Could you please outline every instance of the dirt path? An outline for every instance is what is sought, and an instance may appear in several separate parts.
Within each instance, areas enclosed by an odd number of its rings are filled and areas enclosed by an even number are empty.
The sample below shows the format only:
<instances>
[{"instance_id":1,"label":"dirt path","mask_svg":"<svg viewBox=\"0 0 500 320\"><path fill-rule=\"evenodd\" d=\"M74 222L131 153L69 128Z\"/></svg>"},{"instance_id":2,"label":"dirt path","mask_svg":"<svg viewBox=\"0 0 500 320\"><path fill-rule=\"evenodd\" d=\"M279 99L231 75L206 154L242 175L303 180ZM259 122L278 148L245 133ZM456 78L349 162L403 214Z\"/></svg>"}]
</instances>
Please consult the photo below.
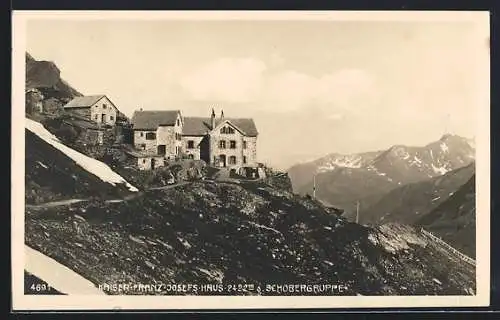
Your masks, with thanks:
<instances>
[{"instance_id":1,"label":"dirt path","mask_svg":"<svg viewBox=\"0 0 500 320\"><path fill-rule=\"evenodd\" d=\"M177 187L184 186L189 184L192 182L180 182L180 183L169 185L158 187L152 187L147 189L147 191L150 190L166 190L171 189Z\"/></svg>"},{"instance_id":2,"label":"dirt path","mask_svg":"<svg viewBox=\"0 0 500 320\"><path fill-rule=\"evenodd\" d=\"M35 205L27 204L24 206L28 209L48 208L60 206L65 206L81 202L88 201L90 200L88 199L67 199L69 200L64 200L49 202L44 203Z\"/></svg>"},{"instance_id":3,"label":"dirt path","mask_svg":"<svg viewBox=\"0 0 500 320\"><path fill-rule=\"evenodd\" d=\"M105 293L97 288L94 284L60 263L36 250L33 249L25 245L25 270L31 274L44 281L54 289L64 294L85 295L105 295Z\"/></svg>"},{"instance_id":4,"label":"dirt path","mask_svg":"<svg viewBox=\"0 0 500 320\"><path fill-rule=\"evenodd\" d=\"M118 203L136 198L143 195L145 191L146 192L150 190L166 190L187 185L192 182L182 182L176 184L158 187L153 187L149 188L144 191L135 192L135 193L128 195L121 199L115 199L105 200L105 203ZM91 199L66 199L68 200L63 200L48 202L40 204L34 205L30 204L26 204L25 207L27 209L42 209L55 207L62 206L66 206L77 203L91 201Z\"/></svg>"}]
</instances>

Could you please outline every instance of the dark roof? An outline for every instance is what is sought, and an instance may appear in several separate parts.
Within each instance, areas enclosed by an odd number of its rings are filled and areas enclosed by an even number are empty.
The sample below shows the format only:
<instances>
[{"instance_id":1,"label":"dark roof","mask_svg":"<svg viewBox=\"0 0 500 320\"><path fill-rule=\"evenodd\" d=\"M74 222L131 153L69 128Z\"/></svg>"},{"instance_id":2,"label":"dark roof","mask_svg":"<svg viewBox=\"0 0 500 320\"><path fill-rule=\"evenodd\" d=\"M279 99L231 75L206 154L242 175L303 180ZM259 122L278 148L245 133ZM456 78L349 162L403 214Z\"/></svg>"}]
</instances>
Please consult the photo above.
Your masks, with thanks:
<instances>
[{"instance_id":1,"label":"dark roof","mask_svg":"<svg viewBox=\"0 0 500 320\"><path fill-rule=\"evenodd\" d=\"M199 136L204 135L211 130L211 122L209 117L184 117L183 135L191 136ZM223 122L224 121L228 121L241 131L247 136L257 136L258 132L254 123L253 119L247 118L224 118ZM218 126L221 122L220 118L216 120L215 126Z\"/></svg>"},{"instance_id":2,"label":"dark roof","mask_svg":"<svg viewBox=\"0 0 500 320\"><path fill-rule=\"evenodd\" d=\"M168 110L164 111L135 111L132 118L133 129L151 130L155 130L160 126L170 126L174 125L178 114L180 114L180 110ZM183 117L183 130L182 134L188 136L202 136L208 133L211 129L211 119L208 117ZM257 136L258 133L253 119L247 118L224 118L224 121L228 121L247 136ZM216 120L216 126L221 122L220 118Z\"/></svg>"},{"instance_id":3,"label":"dark roof","mask_svg":"<svg viewBox=\"0 0 500 320\"><path fill-rule=\"evenodd\" d=\"M196 117L185 117L184 119L183 130L182 134L184 135L195 136L201 136L207 134L211 129L210 122L210 118Z\"/></svg>"},{"instance_id":4,"label":"dark roof","mask_svg":"<svg viewBox=\"0 0 500 320\"><path fill-rule=\"evenodd\" d=\"M204 135L211 130L210 118L186 117L184 120L184 126L182 130L182 134L186 136L200 136ZM253 119L237 118L224 118L223 122L224 121L228 121L245 134L246 136L253 137L257 136L258 132ZM215 126L218 126L221 122L220 118L215 121Z\"/></svg>"},{"instance_id":5,"label":"dark roof","mask_svg":"<svg viewBox=\"0 0 500 320\"><path fill-rule=\"evenodd\" d=\"M257 136L258 132L254 122L253 119L249 118L225 118L224 121L227 120L232 124L242 131L247 136ZM220 121L216 124L217 126L220 122Z\"/></svg>"},{"instance_id":6,"label":"dark roof","mask_svg":"<svg viewBox=\"0 0 500 320\"><path fill-rule=\"evenodd\" d=\"M77 97L72 100L63 107L65 108L78 108L89 107L93 105L105 96L106 95L90 95L92 96L87 96Z\"/></svg>"},{"instance_id":7,"label":"dark roof","mask_svg":"<svg viewBox=\"0 0 500 320\"><path fill-rule=\"evenodd\" d=\"M180 114L180 110L168 110L166 111L135 111L133 115L132 120L133 128L137 129L156 130L159 126L170 126L174 125L178 114Z\"/></svg>"}]
</instances>

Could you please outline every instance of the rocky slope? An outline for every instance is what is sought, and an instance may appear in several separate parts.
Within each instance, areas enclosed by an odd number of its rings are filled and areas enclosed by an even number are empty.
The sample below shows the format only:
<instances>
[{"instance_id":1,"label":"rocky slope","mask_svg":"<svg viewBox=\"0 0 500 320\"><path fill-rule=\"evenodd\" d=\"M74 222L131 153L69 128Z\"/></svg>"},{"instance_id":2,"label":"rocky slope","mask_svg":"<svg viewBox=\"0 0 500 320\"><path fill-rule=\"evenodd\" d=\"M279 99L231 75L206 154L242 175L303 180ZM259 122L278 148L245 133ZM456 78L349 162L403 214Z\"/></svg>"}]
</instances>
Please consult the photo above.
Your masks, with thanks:
<instances>
[{"instance_id":1,"label":"rocky slope","mask_svg":"<svg viewBox=\"0 0 500 320\"><path fill-rule=\"evenodd\" d=\"M355 210L355 201L360 200L363 209L372 205L380 199L382 195L395 188L411 183L425 180L442 175L448 172L468 165L474 160L475 150L469 140L455 135L444 135L441 139L422 147L394 146L384 151L365 153L349 156L331 155L310 163L300 164L289 169L288 172L291 178L294 191L301 194L312 193L314 176L316 176L317 197L327 202L340 207L351 213Z\"/></svg>"},{"instance_id":2,"label":"rocky slope","mask_svg":"<svg viewBox=\"0 0 500 320\"><path fill-rule=\"evenodd\" d=\"M342 290L330 290L320 294L333 295L441 294L466 294L474 289L474 269L461 264L426 240L410 227L391 225L373 229L352 223L334 214L329 214L319 203L261 184L249 183L240 185L225 183L198 182L168 190L149 192L130 201L113 203L98 202L77 204L71 207L53 208L26 212L26 243L74 270L95 284L152 283L198 285L198 292L193 288L187 292L160 291L149 294L214 294L200 290L202 284L222 285L226 288L231 284L251 284L254 288L246 292L224 290L215 294L243 294L286 295L291 293L266 292L265 288L271 284L328 284L342 286ZM138 289L128 288L127 293L138 294ZM109 294L119 293L108 289ZM319 294L303 292L299 294Z\"/></svg>"},{"instance_id":3,"label":"rocky slope","mask_svg":"<svg viewBox=\"0 0 500 320\"><path fill-rule=\"evenodd\" d=\"M459 250L475 259L476 251L476 225L475 221L476 217L475 186L475 175L474 175L448 199L428 214L424 216L415 223L419 226L421 226L439 236L444 240Z\"/></svg>"},{"instance_id":4,"label":"rocky slope","mask_svg":"<svg viewBox=\"0 0 500 320\"><path fill-rule=\"evenodd\" d=\"M359 218L359 222L363 224L372 224L376 225L391 222L397 222L405 224L412 224L444 202L458 189L463 185L474 175L475 169L475 163L473 162L467 166L449 172L444 175L432 178L431 179L405 185L392 190L371 206L360 212Z\"/></svg>"}]
</instances>

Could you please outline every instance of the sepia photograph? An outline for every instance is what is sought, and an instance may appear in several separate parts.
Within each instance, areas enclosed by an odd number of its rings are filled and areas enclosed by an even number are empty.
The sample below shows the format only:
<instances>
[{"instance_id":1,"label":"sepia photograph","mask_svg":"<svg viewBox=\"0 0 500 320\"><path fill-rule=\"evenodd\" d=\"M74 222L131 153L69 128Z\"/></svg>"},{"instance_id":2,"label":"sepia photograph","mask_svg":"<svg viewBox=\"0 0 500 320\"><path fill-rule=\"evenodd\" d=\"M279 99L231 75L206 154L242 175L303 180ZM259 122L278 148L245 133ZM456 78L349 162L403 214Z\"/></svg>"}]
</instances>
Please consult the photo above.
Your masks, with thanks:
<instances>
[{"instance_id":1,"label":"sepia photograph","mask_svg":"<svg viewBox=\"0 0 500 320\"><path fill-rule=\"evenodd\" d=\"M109 12L92 11L13 12L13 84L12 179L12 243L14 309L185 309L480 306L489 305L489 17L487 12Z\"/></svg>"}]
</instances>

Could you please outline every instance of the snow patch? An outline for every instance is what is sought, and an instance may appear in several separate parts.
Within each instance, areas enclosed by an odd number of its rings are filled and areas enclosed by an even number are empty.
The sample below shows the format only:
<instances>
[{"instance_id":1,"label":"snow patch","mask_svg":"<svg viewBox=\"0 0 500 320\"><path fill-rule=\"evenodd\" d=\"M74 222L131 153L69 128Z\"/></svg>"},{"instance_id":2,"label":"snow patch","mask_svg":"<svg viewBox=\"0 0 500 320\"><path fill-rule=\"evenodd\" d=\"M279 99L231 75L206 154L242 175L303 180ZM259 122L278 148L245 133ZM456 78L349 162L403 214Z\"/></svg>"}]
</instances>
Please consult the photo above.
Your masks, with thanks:
<instances>
[{"instance_id":1,"label":"snow patch","mask_svg":"<svg viewBox=\"0 0 500 320\"><path fill-rule=\"evenodd\" d=\"M432 168L435 173L438 173L442 175L446 174L449 171L445 168L443 167L437 167L433 164L431 164Z\"/></svg>"},{"instance_id":2,"label":"snow patch","mask_svg":"<svg viewBox=\"0 0 500 320\"><path fill-rule=\"evenodd\" d=\"M40 252L25 245L25 270L46 282L52 287L60 292L70 295L105 295L103 291L99 290L93 283L76 273L72 270Z\"/></svg>"},{"instance_id":3,"label":"snow patch","mask_svg":"<svg viewBox=\"0 0 500 320\"><path fill-rule=\"evenodd\" d=\"M361 168L362 164L362 158L359 156L336 156L326 160L324 164L318 167L317 171L319 172L332 171L339 167L356 169Z\"/></svg>"},{"instance_id":4,"label":"snow patch","mask_svg":"<svg viewBox=\"0 0 500 320\"><path fill-rule=\"evenodd\" d=\"M439 197L441 196L439 196L435 198L430 201L435 201L441 198Z\"/></svg>"},{"instance_id":5,"label":"snow patch","mask_svg":"<svg viewBox=\"0 0 500 320\"><path fill-rule=\"evenodd\" d=\"M102 162L87 156L61 143L58 138L51 133L41 124L26 117L26 128L48 143L62 152L77 163L80 166L92 174L104 181L109 183L114 186L117 184L125 184L130 191L136 192L139 190L130 184L122 177L115 172L107 165Z\"/></svg>"},{"instance_id":6,"label":"snow patch","mask_svg":"<svg viewBox=\"0 0 500 320\"><path fill-rule=\"evenodd\" d=\"M440 145L441 150L445 153L448 153L449 151L449 149L447 145L445 144L447 143L442 142Z\"/></svg>"}]
</instances>

